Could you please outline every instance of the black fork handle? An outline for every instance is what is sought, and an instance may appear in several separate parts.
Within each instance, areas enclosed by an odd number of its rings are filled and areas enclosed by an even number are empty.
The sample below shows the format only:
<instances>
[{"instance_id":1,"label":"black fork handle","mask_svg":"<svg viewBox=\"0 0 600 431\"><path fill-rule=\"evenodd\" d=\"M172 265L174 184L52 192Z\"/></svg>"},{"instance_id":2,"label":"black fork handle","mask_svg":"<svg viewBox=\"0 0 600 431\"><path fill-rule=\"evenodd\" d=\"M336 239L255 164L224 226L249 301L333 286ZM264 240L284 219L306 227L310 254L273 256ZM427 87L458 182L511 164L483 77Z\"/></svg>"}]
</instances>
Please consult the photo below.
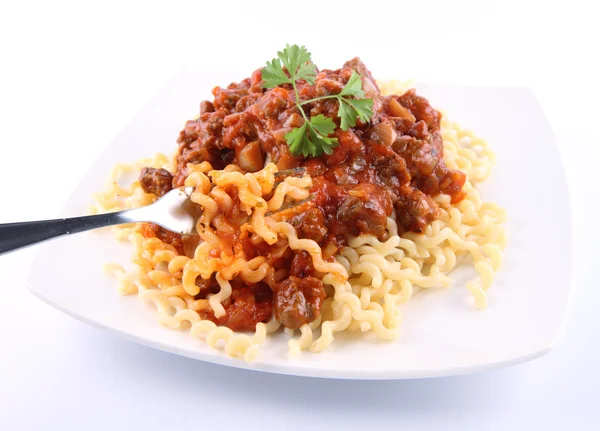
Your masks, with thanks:
<instances>
[{"instance_id":1,"label":"black fork handle","mask_svg":"<svg viewBox=\"0 0 600 431\"><path fill-rule=\"evenodd\" d=\"M113 225L127 223L133 221L128 216L131 211L121 211L110 213L70 218L25 222L0 224L0 255L48 240L62 236Z\"/></svg>"}]
</instances>

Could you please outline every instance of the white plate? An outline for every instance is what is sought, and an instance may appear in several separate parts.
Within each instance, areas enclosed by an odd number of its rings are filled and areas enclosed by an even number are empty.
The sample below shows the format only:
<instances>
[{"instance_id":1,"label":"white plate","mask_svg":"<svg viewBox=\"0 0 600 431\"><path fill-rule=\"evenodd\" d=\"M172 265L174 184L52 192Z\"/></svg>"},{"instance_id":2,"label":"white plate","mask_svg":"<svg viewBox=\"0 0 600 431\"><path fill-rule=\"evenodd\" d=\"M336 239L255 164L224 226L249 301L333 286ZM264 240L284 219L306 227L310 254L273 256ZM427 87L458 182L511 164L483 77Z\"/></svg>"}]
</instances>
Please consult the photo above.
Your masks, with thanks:
<instances>
[{"instance_id":1,"label":"white plate","mask_svg":"<svg viewBox=\"0 0 600 431\"><path fill-rule=\"evenodd\" d=\"M452 119L487 139L497 154L497 163L493 175L482 188L483 199L496 201L507 208L509 244L504 254L504 263L489 294L489 309L475 313L467 304L468 293L460 276L452 288L419 294L404 306L401 337L395 342L380 342L370 336L354 339L340 334L329 350L319 354L304 353L293 360L287 357L287 336L281 334L268 339L255 363L247 364L208 347L188 333L167 329L157 323L153 307L138 297L123 297L118 294L114 280L103 274L103 263L109 261L128 261L130 248L117 243L109 233L83 233L44 244L37 255L28 279L30 291L53 306L74 317L142 344L173 353L220 364L271 372L320 377L373 379L429 377L473 372L526 361L548 352L560 331L570 292L571 252L571 222L568 194L564 173L551 130L534 96L527 89L507 87L456 87L420 85L419 92L429 98L433 106L444 109ZM169 83L110 145L81 181L61 212L63 216L81 215L90 203L90 195L101 188L110 169L115 163L132 161L159 151L170 153L175 149L175 139L185 120L196 115L199 101L209 97L211 85L225 85L239 77L232 73L205 70L185 72ZM57 265L57 255L63 264Z\"/></svg>"}]
</instances>

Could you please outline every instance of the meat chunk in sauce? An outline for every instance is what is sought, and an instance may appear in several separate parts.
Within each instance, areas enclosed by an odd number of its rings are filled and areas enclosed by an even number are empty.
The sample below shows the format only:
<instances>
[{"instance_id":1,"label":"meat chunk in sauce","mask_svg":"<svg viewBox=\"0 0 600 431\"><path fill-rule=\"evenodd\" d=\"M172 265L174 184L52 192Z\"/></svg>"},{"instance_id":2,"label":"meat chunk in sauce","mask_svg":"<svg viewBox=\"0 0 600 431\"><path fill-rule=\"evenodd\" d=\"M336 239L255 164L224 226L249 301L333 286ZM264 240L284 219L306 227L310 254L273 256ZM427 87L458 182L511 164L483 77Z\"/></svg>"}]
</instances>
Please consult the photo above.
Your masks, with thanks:
<instances>
[{"instance_id":1,"label":"meat chunk in sauce","mask_svg":"<svg viewBox=\"0 0 600 431\"><path fill-rule=\"evenodd\" d=\"M290 268L290 275L295 276L300 278L304 278L313 275L315 270L312 261L310 254L304 250L296 250L293 257Z\"/></svg>"},{"instance_id":2,"label":"meat chunk in sauce","mask_svg":"<svg viewBox=\"0 0 600 431\"><path fill-rule=\"evenodd\" d=\"M246 286L232 291L232 303L226 307L226 315L219 319L219 323L227 326L234 331L251 331L255 330L256 324L260 322L264 322L270 319L273 308L273 294L270 288L263 284L258 284L250 288Z\"/></svg>"},{"instance_id":3,"label":"meat chunk in sauce","mask_svg":"<svg viewBox=\"0 0 600 431\"><path fill-rule=\"evenodd\" d=\"M200 289L199 293L195 295L194 299L206 299L208 295L215 294L220 291L220 287L217 282L215 276L208 279L203 279L202 277L198 276L195 283Z\"/></svg>"},{"instance_id":4,"label":"meat chunk in sauce","mask_svg":"<svg viewBox=\"0 0 600 431\"><path fill-rule=\"evenodd\" d=\"M396 211L396 220L402 231L422 232L426 226L432 222L438 217L440 212L439 208L432 198L418 190L414 190L409 193L402 194L395 205Z\"/></svg>"},{"instance_id":5,"label":"meat chunk in sauce","mask_svg":"<svg viewBox=\"0 0 600 431\"><path fill-rule=\"evenodd\" d=\"M287 328L296 329L300 328L303 324L313 322L320 314L322 304L326 296L322 281L314 277L299 278L291 275L289 278L280 283L277 289L274 293L274 305L276 318L280 322Z\"/></svg>"},{"instance_id":6,"label":"meat chunk in sauce","mask_svg":"<svg viewBox=\"0 0 600 431\"><path fill-rule=\"evenodd\" d=\"M162 196L172 189L172 185L173 177L171 173L165 169L161 169L144 167L141 171L139 178L140 185L145 193L152 193L159 197Z\"/></svg>"},{"instance_id":7,"label":"meat chunk in sauce","mask_svg":"<svg viewBox=\"0 0 600 431\"><path fill-rule=\"evenodd\" d=\"M430 105L427 99L421 96L417 95L415 89L410 89L401 96L397 98L401 105L408 109L413 114L417 121L424 121L431 131L439 130L441 118L441 114Z\"/></svg>"},{"instance_id":8,"label":"meat chunk in sauce","mask_svg":"<svg viewBox=\"0 0 600 431\"><path fill-rule=\"evenodd\" d=\"M379 237L385 233L387 224L387 216L391 213L392 205L391 199L387 193L381 191L380 187L372 184L359 184L351 189L341 203L337 210L336 217L339 222L346 227L348 233L355 236L365 233L369 233Z\"/></svg>"},{"instance_id":9,"label":"meat chunk in sauce","mask_svg":"<svg viewBox=\"0 0 600 431\"><path fill-rule=\"evenodd\" d=\"M289 221L297 230L299 237L313 240L320 244L328 233L327 229L325 225L325 219L322 210L319 208L312 208L302 213L295 216Z\"/></svg>"}]
</instances>

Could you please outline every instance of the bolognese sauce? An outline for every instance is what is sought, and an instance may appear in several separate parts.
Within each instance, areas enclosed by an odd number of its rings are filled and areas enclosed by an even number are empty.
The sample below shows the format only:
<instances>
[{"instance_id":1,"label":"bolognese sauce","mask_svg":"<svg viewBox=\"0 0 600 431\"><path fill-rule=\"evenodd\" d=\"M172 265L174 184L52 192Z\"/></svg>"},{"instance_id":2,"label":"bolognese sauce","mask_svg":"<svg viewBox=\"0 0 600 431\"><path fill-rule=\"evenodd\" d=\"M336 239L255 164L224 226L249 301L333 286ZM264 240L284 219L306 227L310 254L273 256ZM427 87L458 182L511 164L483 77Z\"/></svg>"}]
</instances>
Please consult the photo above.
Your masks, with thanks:
<instances>
[{"instance_id":1,"label":"bolognese sauce","mask_svg":"<svg viewBox=\"0 0 600 431\"><path fill-rule=\"evenodd\" d=\"M178 138L177 170L172 174L164 169L143 168L139 182L145 192L160 196L174 187L182 187L188 174L188 165L208 162L217 170L233 164L248 172L257 172L269 163L275 163L280 170L303 167L312 178L312 201L298 208L289 219L299 236L319 243L326 259L330 259L346 242L348 236L371 235L385 239L387 219L394 213L399 232L420 232L440 215L440 209L432 198L441 193L449 195L455 204L465 197L462 190L466 179L464 172L447 168L443 159L443 145L440 129L441 114L430 106L428 101L411 90L402 95L382 96L374 79L361 60L355 58L336 70L323 70L318 73L314 86L300 80L296 86L302 101L340 93L355 71L361 75L363 91L373 102L373 115L369 122L357 121L356 126L345 131L338 127L334 133L338 143L331 154L308 158L292 155L285 138L286 133L303 124L304 120L296 105L295 94L290 83L268 89L264 88L260 69L239 83L213 89L213 100L200 103L200 118L187 121ZM217 319L211 310L202 311L202 317L237 330L251 330L259 322L269 320L273 315L287 328L297 328L316 319L326 295L322 282L316 275L310 259L304 251L293 251L281 240L273 245L251 242L246 231L238 229L233 233L216 233L233 248L244 251L248 259L264 255L273 271L264 281L253 285L232 279L232 295L223 304L227 314ZM177 235L150 224L143 235L155 236L173 245L181 254L192 255L200 240L197 235ZM339 127L338 104L330 98L303 104L305 116L323 115L332 119ZM224 217L237 229L248 220L235 204ZM197 281L200 288L199 298L219 290L214 279Z\"/></svg>"}]
</instances>

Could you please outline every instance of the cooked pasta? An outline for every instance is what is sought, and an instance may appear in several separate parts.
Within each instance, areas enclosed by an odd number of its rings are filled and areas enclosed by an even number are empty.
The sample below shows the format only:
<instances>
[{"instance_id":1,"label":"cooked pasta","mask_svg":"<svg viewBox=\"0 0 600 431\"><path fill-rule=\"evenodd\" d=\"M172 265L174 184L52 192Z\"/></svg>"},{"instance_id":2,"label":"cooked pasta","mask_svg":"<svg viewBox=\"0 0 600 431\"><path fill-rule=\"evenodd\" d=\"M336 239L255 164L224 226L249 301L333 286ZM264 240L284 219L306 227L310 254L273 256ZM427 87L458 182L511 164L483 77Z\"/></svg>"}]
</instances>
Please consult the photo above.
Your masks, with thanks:
<instances>
[{"instance_id":1,"label":"cooked pasta","mask_svg":"<svg viewBox=\"0 0 600 431\"><path fill-rule=\"evenodd\" d=\"M370 83L381 103L379 125L358 124L351 137L338 132L339 145L331 154L304 163L303 175L281 177L281 170L299 166L280 144L274 151L241 126L246 119L256 130L260 126L243 117L262 102L277 89L252 93L261 73L240 84L214 90L215 102L202 106L200 119L189 121L180 137L180 149L173 158L160 154L130 165L118 165L112 171L107 189L95 196L94 214L148 205L173 186L194 186L190 199L200 209L194 236L183 237L147 223L121 226L114 231L118 239L131 242L133 269L129 271L117 263L106 264L106 272L116 277L121 294L136 294L154 304L160 323L171 329L182 329L231 356L252 362L270 334L284 328L289 337L290 355L307 350L318 353L330 346L339 331L371 332L384 341L396 338L401 321L400 309L419 290L451 286L453 269L465 263L474 268L473 278L466 286L476 309L487 307L487 293L499 268L506 242L504 209L495 204L482 201L476 186L490 175L495 158L485 141L430 109L426 101L397 81L378 84ZM365 80L371 74L354 60L338 71L323 71L316 79L344 82L347 69L359 71ZM218 124L221 142L234 139L234 153L218 148L202 124ZM423 164L435 151L432 139L439 139L443 158L427 178ZM379 139L391 130L395 136L393 158ZM348 156L350 145L358 146L368 157ZM402 159L393 173L377 161L384 153L387 167ZM360 177L356 170L365 166L374 166L373 171ZM126 182L126 176L142 171L142 177ZM328 106L314 104L313 108L322 113ZM335 172L335 183L324 172ZM377 179L385 175L392 180L384 183ZM274 95L285 101L282 91Z\"/></svg>"}]
</instances>

